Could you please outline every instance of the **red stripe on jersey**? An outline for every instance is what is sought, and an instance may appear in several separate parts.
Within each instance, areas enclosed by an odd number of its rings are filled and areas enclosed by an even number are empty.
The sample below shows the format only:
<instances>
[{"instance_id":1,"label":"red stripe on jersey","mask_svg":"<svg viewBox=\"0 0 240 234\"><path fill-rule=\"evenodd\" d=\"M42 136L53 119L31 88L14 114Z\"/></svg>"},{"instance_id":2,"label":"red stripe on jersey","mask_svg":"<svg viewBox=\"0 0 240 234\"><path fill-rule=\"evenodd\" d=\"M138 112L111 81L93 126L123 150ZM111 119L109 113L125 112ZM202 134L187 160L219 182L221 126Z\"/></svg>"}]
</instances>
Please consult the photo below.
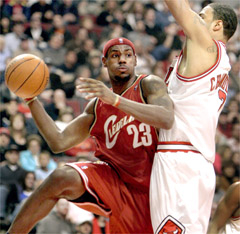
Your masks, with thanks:
<instances>
[{"instance_id":1,"label":"red stripe on jersey","mask_svg":"<svg viewBox=\"0 0 240 234\"><path fill-rule=\"evenodd\" d=\"M166 142L159 142L160 145L188 145L192 146L193 145L189 142L175 141L170 141Z\"/></svg>"},{"instance_id":2,"label":"red stripe on jersey","mask_svg":"<svg viewBox=\"0 0 240 234\"><path fill-rule=\"evenodd\" d=\"M199 151L195 150L190 150L176 149L160 149L156 151L159 152L188 152L201 153Z\"/></svg>"}]
</instances>

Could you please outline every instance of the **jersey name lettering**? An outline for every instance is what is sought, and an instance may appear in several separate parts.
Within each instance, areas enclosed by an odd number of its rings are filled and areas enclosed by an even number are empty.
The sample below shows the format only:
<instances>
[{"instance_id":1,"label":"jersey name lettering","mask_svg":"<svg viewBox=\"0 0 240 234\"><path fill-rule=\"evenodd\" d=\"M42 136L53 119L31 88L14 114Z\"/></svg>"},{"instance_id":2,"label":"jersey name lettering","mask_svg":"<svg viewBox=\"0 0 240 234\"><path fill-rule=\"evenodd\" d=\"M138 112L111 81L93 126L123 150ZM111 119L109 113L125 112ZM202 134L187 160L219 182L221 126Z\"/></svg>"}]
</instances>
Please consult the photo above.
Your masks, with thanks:
<instances>
[{"instance_id":1,"label":"jersey name lettering","mask_svg":"<svg viewBox=\"0 0 240 234\"><path fill-rule=\"evenodd\" d=\"M222 89L226 92L228 92L228 86L229 78L228 74L221 74L216 77L212 77L211 80L211 87L210 91L214 90L220 87Z\"/></svg>"},{"instance_id":2,"label":"jersey name lettering","mask_svg":"<svg viewBox=\"0 0 240 234\"><path fill-rule=\"evenodd\" d=\"M116 120L117 116L115 115L111 115L106 121L104 125L104 130L106 137L106 145L108 149L110 149L115 145L117 138L118 135L120 131L124 126L133 121L134 121L134 117L130 116L125 116L115 124L114 124ZM109 139L113 138L112 141ZM109 125L112 123L112 126Z\"/></svg>"},{"instance_id":3,"label":"jersey name lettering","mask_svg":"<svg viewBox=\"0 0 240 234\"><path fill-rule=\"evenodd\" d=\"M218 107L218 111L221 111L225 103L227 95L228 89L229 78L228 74L221 74L216 77L211 78L211 87L210 91L212 91L218 89L218 96L221 101L221 104L219 108Z\"/></svg>"}]
</instances>

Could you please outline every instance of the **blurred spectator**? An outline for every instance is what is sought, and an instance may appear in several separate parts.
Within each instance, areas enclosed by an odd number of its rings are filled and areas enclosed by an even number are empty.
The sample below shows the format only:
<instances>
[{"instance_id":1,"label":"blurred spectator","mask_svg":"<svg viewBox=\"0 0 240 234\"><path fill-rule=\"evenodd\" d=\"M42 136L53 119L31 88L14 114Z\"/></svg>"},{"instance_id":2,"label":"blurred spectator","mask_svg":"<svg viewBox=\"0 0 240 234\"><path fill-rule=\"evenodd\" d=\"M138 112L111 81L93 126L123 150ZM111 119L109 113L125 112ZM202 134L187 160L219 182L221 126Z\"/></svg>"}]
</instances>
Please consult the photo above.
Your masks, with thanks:
<instances>
[{"instance_id":1,"label":"blurred spectator","mask_svg":"<svg viewBox=\"0 0 240 234\"><path fill-rule=\"evenodd\" d=\"M110 230L109 221L106 217L97 215L94 215L94 218L92 222L93 226L93 229L92 234L110 234Z\"/></svg>"},{"instance_id":2,"label":"blurred spectator","mask_svg":"<svg viewBox=\"0 0 240 234\"><path fill-rule=\"evenodd\" d=\"M153 49L152 54L155 58L157 60L166 60L170 54L172 50L181 50L182 44L182 43L178 35L177 35L179 27L178 26L176 23L172 23L165 27L163 34L160 36L162 37L161 39L159 38L161 44L157 46Z\"/></svg>"},{"instance_id":3,"label":"blurred spectator","mask_svg":"<svg viewBox=\"0 0 240 234\"><path fill-rule=\"evenodd\" d=\"M175 19L173 17L166 4L163 1L162 5L162 9L157 11L156 14L156 23L163 29L167 26L173 22L175 22Z\"/></svg>"},{"instance_id":4,"label":"blurred spectator","mask_svg":"<svg viewBox=\"0 0 240 234\"><path fill-rule=\"evenodd\" d=\"M94 18L91 16L85 16L81 21L80 23L81 27L86 29L88 32L88 37L93 40L96 45L98 45L99 39L99 38L95 30L95 25Z\"/></svg>"},{"instance_id":5,"label":"blurred spectator","mask_svg":"<svg viewBox=\"0 0 240 234\"><path fill-rule=\"evenodd\" d=\"M33 4L32 5L30 8L30 12L31 16L31 18L33 14L37 12L37 13L41 13L39 14L43 23L51 23L53 18L54 12L53 8L51 4L48 4L46 0L39 0Z\"/></svg>"},{"instance_id":6,"label":"blurred spectator","mask_svg":"<svg viewBox=\"0 0 240 234\"><path fill-rule=\"evenodd\" d=\"M63 84L63 88L66 94L67 99L68 98L71 98L73 94L75 88L74 84L76 77L77 70L78 66L77 61L77 55L75 51L73 50L68 50L65 55L64 59L64 63L58 66L58 72L56 72L60 75L61 83Z\"/></svg>"},{"instance_id":7,"label":"blurred spectator","mask_svg":"<svg viewBox=\"0 0 240 234\"><path fill-rule=\"evenodd\" d=\"M83 45L82 50L79 51L77 55L78 59L78 64L81 65L86 65L88 60L88 58L90 51L94 49L95 47L94 41L91 39L90 38L86 39L83 43Z\"/></svg>"},{"instance_id":8,"label":"blurred spectator","mask_svg":"<svg viewBox=\"0 0 240 234\"><path fill-rule=\"evenodd\" d=\"M218 126L218 130L228 138L231 137L232 124L228 121L228 113L224 108L219 117Z\"/></svg>"},{"instance_id":9,"label":"blurred spectator","mask_svg":"<svg viewBox=\"0 0 240 234\"><path fill-rule=\"evenodd\" d=\"M48 233L56 233L60 234L73 233L75 232L75 226L68 220L66 218L69 211L69 202L65 199L59 199L51 213L38 223L37 228L37 234Z\"/></svg>"},{"instance_id":10,"label":"blurred spectator","mask_svg":"<svg viewBox=\"0 0 240 234\"><path fill-rule=\"evenodd\" d=\"M237 122L233 124L232 129L232 135L228 140L227 138L227 143L231 148L233 152L239 152L240 146L240 122Z\"/></svg>"},{"instance_id":11,"label":"blurred spectator","mask_svg":"<svg viewBox=\"0 0 240 234\"><path fill-rule=\"evenodd\" d=\"M10 51L11 55L18 49L21 42L21 37L23 36L24 32L24 26L23 22L19 21L17 21L13 23L12 32L6 34L5 36L6 48Z\"/></svg>"},{"instance_id":12,"label":"blurred spectator","mask_svg":"<svg viewBox=\"0 0 240 234\"><path fill-rule=\"evenodd\" d=\"M75 88L80 82L79 77L85 77L90 78L91 76L91 71L89 67L90 66L84 65L81 66L80 65L77 71L77 79L75 81ZM85 93L81 93L76 89L74 89L74 94L72 98L78 100L79 102L80 107L81 105L81 110L84 110L85 107L88 102L89 101L85 99L86 94Z\"/></svg>"},{"instance_id":13,"label":"blurred spectator","mask_svg":"<svg viewBox=\"0 0 240 234\"><path fill-rule=\"evenodd\" d=\"M57 14L61 15L62 16L65 23L68 24L74 24L78 23L78 14L77 5L75 5L75 1L71 0L63 0L61 4L58 6L57 10Z\"/></svg>"},{"instance_id":14,"label":"blurred spectator","mask_svg":"<svg viewBox=\"0 0 240 234\"><path fill-rule=\"evenodd\" d=\"M222 162L226 162L231 160L232 154L233 153L230 146L229 146L225 143L226 144L219 145L217 148L217 152L221 157Z\"/></svg>"},{"instance_id":15,"label":"blurred spectator","mask_svg":"<svg viewBox=\"0 0 240 234\"><path fill-rule=\"evenodd\" d=\"M31 16L30 23L30 24L25 30L25 34L35 42L35 46L38 48L42 49L47 47L47 42L49 38L47 31L43 29L41 19L39 15L35 13Z\"/></svg>"},{"instance_id":16,"label":"blurred spectator","mask_svg":"<svg viewBox=\"0 0 240 234\"><path fill-rule=\"evenodd\" d=\"M135 68L136 70L136 74L140 75L141 74L147 74L147 75L151 74L154 66L156 62L155 58L150 54L148 52L143 45L141 39L136 39L132 42L134 42L136 54L137 56L137 64Z\"/></svg>"},{"instance_id":17,"label":"blurred spectator","mask_svg":"<svg viewBox=\"0 0 240 234\"><path fill-rule=\"evenodd\" d=\"M89 38L88 31L86 28L81 28L83 27L79 28L74 38L70 40L67 42L66 43L66 47L68 50L72 50L74 49L77 53L81 51L84 41L88 39Z\"/></svg>"},{"instance_id":18,"label":"blurred spectator","mask_svg":"<svg viewBox=\"0 0 240 234\"><path fill-rule=\"evenodd\" d=\"M100 3L102 2L100 1L92 1L86 0L82 0L78 2L78 7L77 5L78 10L78 14L81 18L82 17L90 15L96 16L100 14L102 9Z\"/></svg>"},{"instance_id":19,"label":"blurred spectator","mask_svg":"<svg viewBox=\"0 0 240 234\"><path fill-rule=\"evenodd\" d=\"M237 100L233 97L233 98L229 100L229 102L227 106L228 113L227 118L227 122L231 124L233 124L239 122L240 122L239 108L239 104Z\"/></svg>"},{"instance_id":20,"label":"blurred spectator","mask_svg":"<svg viewBox=\"0 0 240 234\"><path fill-rule=\"evenodd\" d=\"M5 100L1 101L2 109L0 113L1 127L8 127L10 124L10 120L11 116L15 115L18 111L18 100L16 99L8 99L6 96ZM4 106L3 104L4 102Z\"/></svg>"},{"instance_id":21,"label":"blurred spectator","mask_svg":"<svg viewBox=\"0 0 240 234\"><path fill-rule=\"evenodd\" d=\"M111 39L115 38L124 37L124 32L123 28L119 23L115 21L115 19L110 23L109 27L111 27L113 24L112 31L110 31L107 37L103 37L103 38L107 38Z\"/></svg>"},{"instance_id":22,"label":"blurred spectator","mask_svg":"<svg viewBox=\"0 0 240 234\"><path fill-rule=\"evenodd\" d=\"M92 227L93 229L92 225L92 222L88 220L87 220L85 221L84 221L80 223L76 226L76 234L92 234Z\"/></svg>"},{"instance_id":23,"label":"blurred spectator","mask_svg":"<svg viewBox=\"0 0 240 234\"><path fill-rule=\"evenodd\" d=\"M9 146L12 142L13 143L12 137L10 136L10 132L8 128L2 127L0 129L0 165L4 163L5 159L4 155L6 150Z\"/></svg>"},{"instance_id":24,"label":"blurred spectator","mask_svg":"<svg viewBox=\"0 0 240 234\"><path fill-rule=\"evenodd\" d=\"M51 61L52 65L57 66L61 65L64 61L64 56L66 52L66 48L64 48L63 43L64 45L64 40L63 35L57 33L52 35L48 43L48 47L43 50L43 57L45 58L47 57L51 59Z\"/></svg>"},{"instance_id":25,"label":"blurred spectator","mask_svg":"<svg viewBox=\"0 0 240 234\"><path fill-rule=\"evenodd\" d=\"M54 90L59 89L63 89L63 84L61 82L61 78L59 74L57 74L57 70L56 66L53 65L52 58L48 57L46 57L45 56L44 61L48 68L49 72L49 83L47 87L48 88L54 91Z\"/></svg>"},{"instance_id":26,"label":"blurred spectator","mask_svg":"<svg viewBox=\"0 0 240 234\"><path fill-rule=\"evenodd\" d=\"M13 144L9 145L9 146L5 152L6 164L1 166L0 167L0 178L1 176L0 185L0 218L2 219L6 219L8 215L12 213L17 203L19 203L19 195L21 190L21 186L20 181L24 178L25 172L25 170L20 166L19 165L19 149L17 145Z\"/></svg>"},{"instance_id":27,"label":"blurred spectator","mask_svg":"<svg viewBox=\"0 0 240 234\"><path fill-rule=\"evenodd\" d=\"M39 166L36 170L35 172L36 178L36 182L38 187L53 171L53 169L49 169L48 166L50 162L51 156L50 152L48 151L42 151L39 156Z\"/></svg>"},{"instance_id":28,"label":"blurred spectator","mask_svg":"<svg viewBox=\"0 0 240 234\"><path fill-rule=\"evenodd\" d=\"M141 1L136 1L128 0L123 4L122 8L124 12L125 14L126 12L126 21L131 27L134 31L136 28L137 22L141 20L142 21L143 21L144 11L145 13L144 3Z\"/></svg>"},{"instance_id":29,"label":"blurred spectator","mask_svg":"<svg viewBox=\"0 0 240 234\"><path fill-rule=\"evenodd\" d=\"M11 57L11 54L7 47L6 48L5 37L2 35L0 35L0 74L1 80L0 85L4 80L4 74L6 66L7 59Z\"/></svg>"},{"instance_id":30,"label":"blurred spectator","mask_svg":"<svg viewBox=\"0 0 240 234\"><path fill-rule=\"evenodd\" d=\"M43 58L42 52L40 50L36 49L32 39L30 38L25 34L21 36L21 41L19 47L19 49L16 49L13 53L13 57L23 54L32 54L40 58Z\"/></svg>"},{"instance_id":31,"label":"blurred spectator","mask_svg":"<svg viewBox=\"0 0 240 234\"><path fill-rule=\"evenodd\" d=\"M152 51L154 47L157 43L157 39L153 36L147 34L146 31L146 27L143 20L140 20L136 22L136 26L134 31L132 31L128 32L126 36L129 40L133 41L137 39L138 38L140 39L144 48L148 51Z\"/></svg>"},{"instance_id":32,"label":"blurred spectator","mask_svg":"<svg viewBox=\"0 0 240 234\"><path fill-rule=\"evenodd\" d=\"M119 25L121 25L123 28L125 32L132 31L132 27L128 24L124 13L122 9L120 8L116 8L113 13L113 19L116 19L118 21Z\"/></svg>"},{"instance_id":33,"label":"blurred spectator","mask_svg":"<svg viewBox=\"0 0 240 234\"><path fill-rule=\"evenodd\" d=\"M14 21L27 21L29 18L30 14L30 10L28 6L27 5L27 0L10 0L12 1L8 1L4 6L3 10L4 14L10 18Z\"/></svg>"},{"instance_id":34,"label":"blurred spectator","mask_svg":"<svg viewBox=\"0 0 240 234\"><path fill-rule=\"evenodd\" d=\"M31 194L35 189L35 183L36 179L35 174L34 172L29 171L25 173L24 177L23 177L21 182L22 186L21 187L21 191L19 195L19 202L16 206L14 210L10 216L9 215L9 220L12 222L23 205L25 201ZM32 229L30 233L33 234L36 232L35 228Z\"/></svg>"},{"instance_id":35,"label":"blurred spectator","mask_svg":"<svg viewBox=\"0 0 240 234\"><path fill-rule=\"evenodd\" d=\"M110 21L112 20L112 17L114 10L118 8L118 2L114 0L109 0L107 1L103 1L103 5L104 4L102 12L98 15L96 19L96 23L100 26L108 26Z\"/></svg>"},{"instance_id":36,"label":"blurred spectator","mask_svg":"<svg viewBox=\"0 0 240 234\"><path fill-rule=\"evenodd\" d=\"M221 182L221 186L225 192L231 184L237 181L239 181L239 175L236 173L238 173L234 164L230 159L229 161L222 162L222 169Z\"/></svg>"},{"instance_id":37,"label":"blurred spectator","mask_svg":"<svg viewBox=\"0 0 240 234\"><path fill-rule=\"evenodd\" d=\"M20 156L20 163L23 168L28 171L35 171L39 165L39 156L41 152L42 144L42 140L40 136L32 134L33 135L29 135L27 139L27 150L23 151L21 151ZM54 169L58 166L57 165L52 158L48 164L48 168L50 169Z\"/></svg>"},{"instance_id":38,"label":"blurred spectator","mask_svg":"<svg viewBox=\"0 0 240 234\"><path fill-rule=\"evenodd\" d=\"M63 39L63 44L65 45L68 41L72 39L73 37L70 31L68 30L66 25L62 16L58 14L55 14L53 18L52 26L48 31L49 36L50 38L53 34L57 34L62 35Z\"/></svg>"},{"instance_id":39,"label":"blurred spectator","mask_svg":"<svg viewBox=\"0 0 240 234\"><path fill-rule=\"evenodd\" d=\"M101 33L101 38L113 38L122 37L124 34L124 30L122 26L117 19L113 18L109 21L109 23L108 27L103 28L102 32Z\"/></svg>"},{"instance_id":40,"label":"blurred spectator","mask_svg":"<svg viewBox=\"0 0 240 234\"><path fill-rule=\"evenodd\" d=\"M89 54L88 62L91 73L90 79L91 78L92 78L96 79L100 74L102 66L101 55L101 51L94 49L96 50L92 50Z\"/></svg>"},{"instance_id":41,"label":"blurred spectator","mask_svg":"<svg viewBox=\"0 0 240 234\"><path fill-rule=\"evenodd\" d=\"M29 171L27 172L26 172L22 182L22 190L20 194L20 202L29 197L34 190L35 188L35 179L36 181L35 173L30 171Z\"/></svg>"},{"instance_id":42,"label":"blurred spectator","mask_svg":"<svg viewBox=\"0 0 240 234\"><path fill-rule=\"evenodd\" d=\"M56 122L57 126L61 129L64 129L68 123L70 123L74 118L74 114L73 109L69 106L67 106L67 107L61 110L60 111L58 119Z\"/></svg>"},{"instance_id":43,"label":"blurred spectator","mask_svg":"<svg viewBox=\"0 0 240 234\"><path fill-rule=\"evenodd\" d=\"M53 94L53 98L52 103L46 105L45 108L46 111L50 116L53 120L57 120L59 115L60 111L65 109L67 106L67 102L66 95L64 91L60 89L56 89Z\"/></svg>"},{"instance_id":44,"label":"blurred spectator","mask_svg":"<svg viewBox=\"0 0 240 234\"><path fill-rule=\"evenodd\" d=\"M11 116L10 121L9 129L12 137L14 141L18 146L20 150L24 150L26 149L26 145L27 141L26 139L27 135L26 122L25 116L21 113L16 113L15 115Z\"/></svg>"},{"instance_id":45,"label":"blurred spectator","mask_svg":"<svg viewBox=\"0 0 240 234\"><path fill-rule=\"evenodd\" d=\"M229 88L232 92L232 98L235 94L236 96L236 93L240 91L240 78L239 80L240 74L240 62L239 60L237 61L232 63L232 66L230 71L229 74L230 79Z\"/></svg>"},{"instance_id":46,"label":"blurred spectator","mask_svg":"<svg viewBox=\"0 0 240 234\"><path fill-rule=\"evenodd\" d=\"M4 35L11 32L11 22L9 18L10 17L8 17L5 15L1 15L0 24L0 34L3 34Z\"/></svg>"},{"instance_id":47,"label":"blurred spectator","mask_svg":"<svg viewBox=\"0 0 240 234\"><path fill-rule=\"evenodd\" d=\"M148 35L154 36L157 40L157 44L161 44L162 41L161 40L162 31L161 27L157 24L156 23L156 13L154 9L150 8L148 9L146 9L144 16L144 23L146 27L146 29L145 29Z\"/></svg>"}]
</instances>

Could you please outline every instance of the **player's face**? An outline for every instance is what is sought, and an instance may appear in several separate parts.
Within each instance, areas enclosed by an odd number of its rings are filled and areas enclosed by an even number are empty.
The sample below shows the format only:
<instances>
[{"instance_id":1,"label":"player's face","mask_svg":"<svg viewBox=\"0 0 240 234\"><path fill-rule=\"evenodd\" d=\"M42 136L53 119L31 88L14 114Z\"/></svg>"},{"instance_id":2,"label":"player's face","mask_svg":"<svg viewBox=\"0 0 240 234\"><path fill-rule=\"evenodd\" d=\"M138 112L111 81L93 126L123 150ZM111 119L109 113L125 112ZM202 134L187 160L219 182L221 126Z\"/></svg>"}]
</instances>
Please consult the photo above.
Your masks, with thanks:
<instances>
[{"instance_id":1,"label":"player's face","mask_svg":"<svg viewBox=\"0 0 240 234\"><path fill-rule=\"evenodd\" d=\"M131 47L127 45L115 45L108 50L108 57L106 58L103 57L103 63L105 67L107 67L110 78L111 79L118 81L119 80L123 81L124 80L128 81L134 74L135 76L134 69L136 65L136 56L135 56Z\"/></svg>"},{"instance_id":2,"label":"player's face","mask_svg":"<svg viewBox=\"0 0 240 234\"><path fill-rule=\"evenodd\" d=\"M199 14L199 15L205 23L206 26L210 31L211 27L211 26L213 22L213 9L211 7L207 6L205 7L204 7L200 13Z\"/></svg>"}]
</instances>

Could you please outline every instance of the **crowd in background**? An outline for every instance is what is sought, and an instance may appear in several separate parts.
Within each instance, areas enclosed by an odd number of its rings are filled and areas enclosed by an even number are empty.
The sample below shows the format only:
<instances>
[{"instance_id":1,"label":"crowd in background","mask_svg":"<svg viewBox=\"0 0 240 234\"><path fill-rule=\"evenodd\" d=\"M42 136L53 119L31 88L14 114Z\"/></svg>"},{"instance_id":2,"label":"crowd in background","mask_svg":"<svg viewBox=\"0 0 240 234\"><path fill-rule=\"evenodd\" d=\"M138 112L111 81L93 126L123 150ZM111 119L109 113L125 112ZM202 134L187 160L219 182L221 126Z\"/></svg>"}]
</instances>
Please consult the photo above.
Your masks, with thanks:
<instances>
[{"instance_id":1,"label":"crowd in background","mask_svg":"<svg viewBox=\"0 0 240 234\"><path fill-rule=\"evenodd\" d=\"M5 0L0 2L1 20L0 29L0 130L0 211L1 230L4 231L14 217L26 198L30 195L55 168L63 166L67 162L86 160L91 161L98 160L94 157L95 143L91 137L81 144L60 154L53 154L48 147L35 125L28 107L23 100L9 91L5 84L4 75L7 63L15 56L27 53L33 54L43 59L49 68L50 78L48 86L39 97L49 115L56 123L59 128L63 128L74 118L82 112L87 103L83 95L76 91L75 87L78 83L78 77L89 77L103 81L106 85L111 86L106 69L102 67L101 59L103 46L110 38L125 37L131 40L135 45L137 59L136 74L154 74L163 79L172 60L181 50L184 36L183 32L175 22L166 6L159 0L144 0L140 1L126 0L57 0ZM227 100L224 109L220 116L216 137L216 160L214 165L217 178L215 195L212 209L213 211L228 187L240 178L240 118L239 114L240 94L240 36L238 31L228 43L227 48L232 68L230 72L230 80ZM34 228L31 233L76 233L80 234L97 233L109 233L108 220L103 217L95 216L91 213L82 210L61 198L51 213ZM197 12L207 4L215 1L206 0L202 1L191 1L192 7ZM240 19L240 7L236 3L235 9Z\"/></svg>"}]
</instances>

